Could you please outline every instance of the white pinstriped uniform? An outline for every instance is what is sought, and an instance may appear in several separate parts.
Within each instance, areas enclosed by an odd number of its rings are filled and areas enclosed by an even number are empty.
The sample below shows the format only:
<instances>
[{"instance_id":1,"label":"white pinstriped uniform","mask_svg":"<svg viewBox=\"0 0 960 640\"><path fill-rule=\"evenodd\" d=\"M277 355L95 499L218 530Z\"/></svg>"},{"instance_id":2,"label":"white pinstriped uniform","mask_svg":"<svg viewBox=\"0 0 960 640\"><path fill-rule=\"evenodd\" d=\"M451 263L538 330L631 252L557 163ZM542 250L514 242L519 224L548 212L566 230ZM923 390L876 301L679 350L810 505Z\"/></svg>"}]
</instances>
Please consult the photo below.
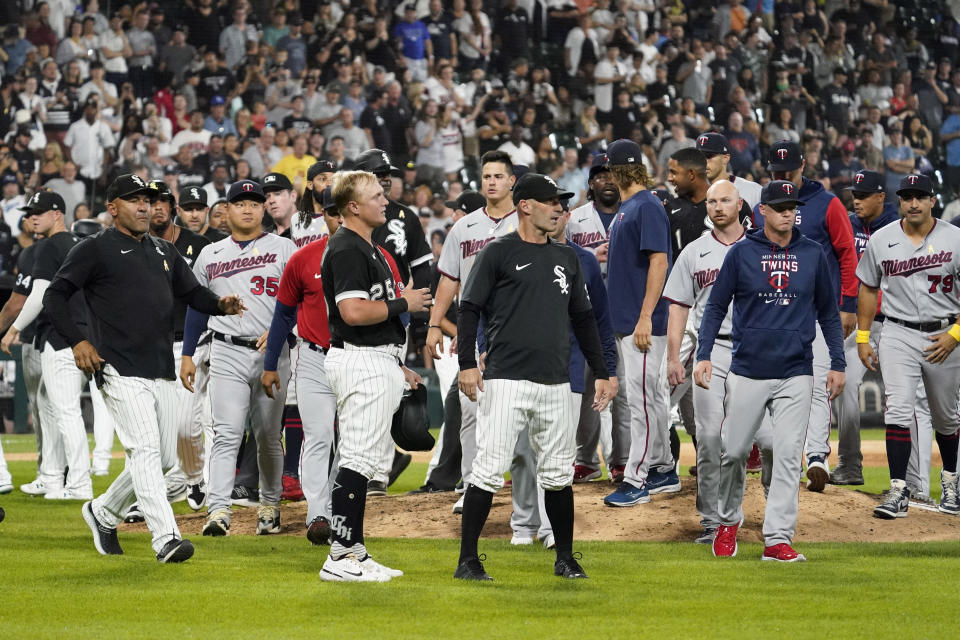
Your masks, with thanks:
<instances>
[{"instance_id":1,"label":"white pinstriped uniform","mask_svg":"<svg viewBox=\"0 0 960 640\"><path fill-rule=\"evenodd\" d=\"M24 343L21 348L22 370L28 398L29 409L33 420L38 452L40 456L39 462L42 467L43 445L43 424L40 418L40 400L39 396L42 386L42 373L40 361L40 353L34 347L32 343Z\"/></svg>"},{"instance_id":2,"label":"white pinstriped uniform","mask_svg":"<svg viewBox=\"0 0 960 640\"><path fill-rule=\"evenodd\" d=\"M86 433L80 408L80 395L88 382L86 374L77 368L71 348L56 349L48 341L41 350L41 362L47 397L52 413L50 424L59 431L60 446L67 469L64 487L80 494L92 494L92 485L90 477L90 459Z\"/></svg>"},{"instance_id":3,"label":"white pinstriped uniform","mask_svg":"<svg viewBox=\"0 0 960 640\"><path fill-rule=\"evenodd\" d=\"M234 481L237 454L247 418L257 439L261 504L276 505L280 500L283 457L281 441L281 419L285 398L285 388L271 400L260 386L260 375L263 370L263 354L253 349L214 339L211 346L209 390L214 424L214 435L210 464L207 508L209 512L229 507ZM283 268L297 247L289 240L268 232L242 247L230 237L203 248L193 269L198 281L219 296L237 293L242 296L247 309L242 316L213 316L207 326L212 330L232 337L255 340L270 327ZM289 358L285 347L277 369L281 379L289 379Z\"/></svg>"}]
</instances>

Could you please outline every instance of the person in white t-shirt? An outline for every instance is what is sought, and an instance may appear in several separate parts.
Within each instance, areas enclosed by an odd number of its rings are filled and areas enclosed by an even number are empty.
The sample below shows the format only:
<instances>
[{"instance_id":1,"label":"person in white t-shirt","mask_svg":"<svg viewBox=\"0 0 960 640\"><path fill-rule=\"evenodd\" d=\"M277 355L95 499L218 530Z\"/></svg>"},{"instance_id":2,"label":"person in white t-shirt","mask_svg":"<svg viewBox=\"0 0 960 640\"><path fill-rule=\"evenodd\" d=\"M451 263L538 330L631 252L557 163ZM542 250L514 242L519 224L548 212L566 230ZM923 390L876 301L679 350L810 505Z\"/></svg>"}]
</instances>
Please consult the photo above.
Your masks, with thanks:
<instances>
[{"instance_id":1,"label":"person in white t-shirt","mask_svg":"<svg viewBox=\"0 0 960 640\"><path fill-rule=\"evenodd\" d=\"M100 179L104 171L104 167L111 162L112 149L116 146L116 141L110 128L99 116L99 105L98 98L92 96L85 102L83 118L73 123L68 130L63 142L69 153L70 158L78 167L80 176L86 182Z\"/></svg>"},{"instance_id":2,"label":"person in white t-shirt","mask_svg":"<svg viewBox=\"0 0 960 640\"><path fill-rule=\"evenodd\" d=\"M109 21L110 29L99 36L101 56L104 60L107 80L115 84L122 83L128 72L128 67L126 59L132 56L133 52L126 35L123 30L123 21L116 13Z\"/></svg>"},{"instance_id":3,"label":"person in white t-shirt","mask_svg":"<svg viewBox=\"0 0 960 640\"><path fill-rule=\"evenodd\" d=\"M0 210L4 221L10 229L19 229L19 219L24 215L20 209L26 205L26 201L24 197L20 192L20 187L16 175L9 173L5 173L0 181L2 184L2 193L3 197L0 201Z\"/></svg>"},{"instance_id":4,"label":"person in white t-shirt","mask_svg":"<svg viewBox=\"0 0 960 640\"><path fill-rule=\"evenodd\" d=\"M514 165L522 165L533 168L536 158L535 152L527 143L522 140L523 126L519 123L514 123L512 127L509 140L498 147L498 150L506 152L510 156L511 160Z\"/></svg>"},{"instance_id":5,"label":"person in white t-shirt","mask_svg":"<svg viewBox=\"0 0 960 640\"><path fill-rule=\"evenodd\" d=\"M629 70L626 64L619 60L619 47L611 44L607 46L606 57L598 63L594 72L595 86L595 103L600 116L598 119L602 122L606 122L613 105L614 85L625 81Z\"/></svg>"}]
</instances>

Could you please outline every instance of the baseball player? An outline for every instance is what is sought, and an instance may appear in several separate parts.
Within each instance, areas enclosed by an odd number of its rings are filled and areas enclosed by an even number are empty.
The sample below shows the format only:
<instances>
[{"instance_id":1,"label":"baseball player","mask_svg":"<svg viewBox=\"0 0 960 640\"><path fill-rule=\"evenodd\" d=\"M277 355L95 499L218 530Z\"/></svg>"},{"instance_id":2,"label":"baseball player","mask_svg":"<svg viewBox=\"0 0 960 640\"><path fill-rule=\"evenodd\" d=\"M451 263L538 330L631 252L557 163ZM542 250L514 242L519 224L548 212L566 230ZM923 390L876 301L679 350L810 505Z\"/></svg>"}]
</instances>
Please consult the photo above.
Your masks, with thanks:
<instances>
[{"instance_id":1,"label":"baseball player","mask_svg":"<svg viewBox=\"0 0 960 640\"><path fill-rule=\"evenodd\" d=\"M343 218L343 225L329 241L320 272L329 320L331 347L324 362L328 382L337 400L340 442L340 464L332 493L331 550L320 572L321 580L341 582L384 582L402 575L402 571L391 569L373 560L364 546L363 524L368 482L382 462L382 443L387 439L393 415L400 403L405 385L415 387L420 383L419 376L403 366L401 359L406 335L398 316L427 309L432 300L428 289L406 288L398 298L396 283L385 257L386 251L373 243L374 230L386 222L387 199L376 175L363 171L340 172L333 178L332 193L336 208Z\"/></svg>"},{"instance_id":2,"label":"baseball player","mask_svg":"<svg viewBox=\"0 0 960 640\"><path fill-rule=\"evenodd\" d=\"M802 177L805 163L800 146L792 141L779 141L771 147L768 168L774 179L790 181L797 192L794 197L803 204L797 209L796 226L803 235L821 244L825 251L840 311L845 337L855 330L857 285L855 274L857 262L849 216L840 199L824 189L822 183ZM807 489L821 492L829 480L828 456L830 452L830 406L826 393L826 378L831 359L822 333L818 331L814 344L814 392L805 447L807 467ZM754 210L754 226L762 226L764 218Z\"/></svg>"},{"instance_id":3,"label":"baseball player","mask_svg":"<svg viewBox=\"0 0 960 640\"><path fill-rule=\"evenodd\" d=\"M191 510L198 511L206 502L206 484L203 477L204 465L204 432L201 423L196 420L195 397L184 388L178 386L179 397L177 422L178 436L178 465L167 473L168 499L173 502L186 498ZM202 249L209 244L210 240L183 227L173 224L173 210L177 206L173 195L165 183L153 180L150 185L159 192L151 210L150 234L173 244L189 267L193 267ZM182 357L183 331L186 315L186 305L178 300L175 304L174 328L174 359L178 377ZM198 200L188 188L182 190L180 196L190 204Z\"/></svg>"},{"instance_id":4,"label":"baseball player","mask_svg":"<svg viewBox=\"0 0 960 640\"><path fill-rule=\"evenodd\" d=\"M574 505L572 488L575 436L569 379L569 329L571 322L578 343L596 374L594 410L603 410L614 394L577 253L547 238L554 232L563 213L560 201L575 194L562 191L550 177L529 172L516 183L512 198L518 210L518 230L491 243L479 256L465 283L458 320L459 385L472 401L479 397L476 456L472 481L465 494L460 556L455 578L467 580L491 580L479 558L476 544L490 510L493 494L501 488L518 440L526 428L537 459L537 482L545 492L544 504L555 538L555 575L573 579L588 577L572 552ZM488 339L486 365L482 378L475 359L477 327L482 313L485 320L485 333Z\"/></svg>"},{"instance_id":5,"label":"baseball player","mask_svg":"<svg viewBox=\"0 0 960 640\"><path fill-rule=\"evenodd\" d=\"M838 485L863 485L860 433L860 403L859 392L865 369L859 358L855 333L845 338L846 384L843 394L834 404L837 420L839 440L838 445L838 465L830 472L830 483ZM884 175L868 170L861 170L853 176L851 186L847 187L853 197L854 211L849 215L858 260L862 257L871 236L885 226L900 219L898 208L895 200L886 198ZM877 348L883 316L878 314L871 327L871 341L873 348Z\"/></svg>"},{"instance_id":6,"label":"baseball player","mask_svg":"<svg viewBox=\"0 0 960 640\"><path fill-rule=\"evenodd\" d=\"M749 210L750 215L741 218L741 222L747 229L751 229L752 219L752 212L760 201L761 187L758 183L751 181L727 172L730 159L729 143L725 135L715 132L706 132L697 137L696 149L703 153L707 161L706 178L710 186L720 180L726 180L732 182Z\"/></svg>"},{"instance_id":7,"label":"baseball player","mask_svg":"<svg viewBox=\"0 0 960 640\"><path fill-rule=\"evenodd\" d=\"M138 175L124 174L115 179L106 191L107 207L115 226L75 246L44 294L44 306L55 329L72 345L76 366L97 378L98 385L115 422L118 436L127 453L126 466L103 496L84 504L81 512L93 535L95 547L102 554L123 554L115 529L134 500L142 507L159 563L182 562L193 556L193 544L182 539L166 494L163 472L176 462L176 393L172 355L174 298L184 299L194 308L210 314L241 314L243 306L236 294L220 298L199 284L172 244L148 235L150 202L157 194ZM71 315L70 296L81 290L90 308L92 341L84 338Z\"/></svg>"},{"instance_id":8,"label":"baseball player","mask_svg":"<svg viewBox=\"0 0 960 640\"><path fill-rule=\"evenodd\" d=\"M860 283L857 342L860 359L867 368L875 371L878 354L885 390L886 445L891 487L884 501L873 510L874 517L889 519L906 517L910 497L905 478L911 447L910 422L914 419L917 387L922 384L925 389L935 436L942 459L940 511L953 515L960 513L957 484L958 424L957 408L960 401L960 356L952 355L960 338L960 325L955 324L960 308L956 287L960 277L960 229L933 218L931 212L936 199L931 180L923 174L909 174L902 179L897 192L902 220L899 224L888 224L870 237L856 270ZM878 297L884 321L877 351L870 343L871 331L877 309Z\"/></svg>"},{"instance_id":9,"label":"baseball player","mask_svg":"<svg viewBox=\"0 0 960 640\"><path fill-rule=\"evenodd\" d=\"M265 341L283 269L296 248L292 241L261 230L266 197L259 183L244 180L233 183L228 191L228 214L232 232L230 237L207 246L200 253L193 269L198 281L215 292L244 291L250 311L239 318L212 318L209 323L213 338L210 355L209 387L214 425L214 437L211 455L207 501L208 517L203 529L203 536L223 536L229 532L231 494L233 489L237 455L247 419L257 439L260 483L257 535L279 533L281 524L279 506L283 457L280 428L285 394L280 390L273 399L264 394L259 382L264 360L260 348ZM185 321L180 380L192 393L196 370L192 357L200 335L208 327L207 318L191 307ZM286 378L289 374L289 358L285 353L281 356L278 371Z\"/></svg>"},{"instance_id":10,"label":"baseball player","mask_svg":"<svg viewBox=\"0 0 960 640\"><path fill-rule=\"evenodd\" d=\"M208 205L207 191L199 187L191 187L181 190L177 208L179 221L182 226L197 234L204 236L212 243L225 238L227 234L211 225L208 220L208 215L211 209Z\"/></svg>"},{"instance_id":11,"label":"baseball player","mask_svg":"<svg viewBox=\"0 0 960 640\"><path fill-rule=\"evenodd\" d=\"M610 227L607 282L614 330L617 334L620 366L617 377L626 381L623 387L630 410L630 451L624 477L618 488L603 500L608 506L623 507L649 502L651 493L678 492L681 487L668 441L669 398L661 373L664 363L668 303L660 298L671 262L670 223L661 201L649 189L652 183L642 163L642 152L639 145L629 140L616 140L607 149L608 166L621 195L620 210Z\"/></svg>"},{"instance_id":12,"label":"baseball player","mask_svg":"<svg viewBox=\"0 0 960 640\"><path fill-rule=\"evenodd\" d=\"M45 486L44 497L50 499L93 499L93 492L90 471L90 457L80 405L80 395L87 383L87 378L75 365L70 347L51 325L47 315L43 313L43 295L71 249L79 240L67 231L64 222L64 201L60 195L50 191L38 191L23 208L27 216L34 217L34 232L46 239L38 245L33 271L32 290L16 320L0 342L0 348L9 355L11 343L17 340L20 332L37 319L37 340L41 353L41 368L51 419L48 423L55 426L57 434L45 439L49 461L55 465L55 471L50 477L51 486ZM86 332L86 307L80 295L70 300L75 322Z\"/></svg>"},{"instance_id":13,"label":"baseball player","mask_svg":"<svg viewBox=\"0 0 960 640\"><path fill-rule=\"evenodd\" d=\"M794 226L797 206L801 205L793 182L776 180L763 187L760 209L765 225L728 250L710 293L702 319L694 378L697 384L707 390L719 382L712 379L713 352L725 319L730 312L731 359L725 385L718 505L719 525L713 541L713 554L718 557L737 555L737 532L743 520L742 506L746 459L766 413L772 416L774 461L763 526L764 545L763 560L789 562L806 560L791 547L798 511L797 484L804 435L811 411L810 398L814 386L812 346L815 321L820 323L832 358L826 384L831 399L841 394L844 383L844 367L842 330L827 259L819 243L803 236Z\"/></svg>"}]
</instances>

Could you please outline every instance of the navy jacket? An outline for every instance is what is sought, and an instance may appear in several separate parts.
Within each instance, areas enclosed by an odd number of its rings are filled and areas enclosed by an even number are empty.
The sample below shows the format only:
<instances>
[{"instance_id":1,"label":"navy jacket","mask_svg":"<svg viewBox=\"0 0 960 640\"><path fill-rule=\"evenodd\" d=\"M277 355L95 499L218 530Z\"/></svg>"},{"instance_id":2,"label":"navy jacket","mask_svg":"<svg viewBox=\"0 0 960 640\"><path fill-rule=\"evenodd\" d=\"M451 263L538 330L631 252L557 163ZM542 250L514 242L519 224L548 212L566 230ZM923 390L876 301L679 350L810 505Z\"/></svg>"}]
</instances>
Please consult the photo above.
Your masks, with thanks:
<instances>
[{"instance_id":1,"label":"navy jacket","mask_svg":"<svg viewBox=\"0 0 960 640\"><path fill-rule=\"evenodd\" d=\"M616 341L611 321L607 293L599 264L593 253L572 242L568 242L578 255L583 271L584 278L599 333L608 370L611 376L616 374L618 357L616 347ZM585 360L571 328L570 335L570 377L571 391L578 393L585 393Z\"/></svg>"}]
</instances>

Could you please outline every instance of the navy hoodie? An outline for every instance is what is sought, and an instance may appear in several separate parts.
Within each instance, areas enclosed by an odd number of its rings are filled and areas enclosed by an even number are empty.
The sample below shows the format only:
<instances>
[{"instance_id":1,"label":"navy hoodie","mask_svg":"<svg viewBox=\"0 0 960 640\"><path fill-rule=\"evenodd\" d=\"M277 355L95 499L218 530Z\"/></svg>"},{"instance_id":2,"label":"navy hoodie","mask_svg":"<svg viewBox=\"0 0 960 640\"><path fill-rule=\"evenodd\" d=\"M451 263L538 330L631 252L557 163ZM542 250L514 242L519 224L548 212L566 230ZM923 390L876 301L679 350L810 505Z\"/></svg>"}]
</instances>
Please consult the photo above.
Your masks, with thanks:
<instances>
[{"instance_id":1,"label":"navy hoodie","mask_svg":"<svg viewBox=\"0 0 960 640\"><path fill-rule=\"evenodd\" d=\"M752 232L728 251L709 297L700 327L697 361L709 360L716 337L732 300L732 360L730 371L738 375L756 379L782 379L803 375L813 375L812 343L815 337L815 322L819 321L830 353L830 370L845 371L842 327L827 258L820 244L806 237L795 228L788 246L781 247L768 240L762 229Z\"/></svg>"},{"instance_id":2,"label":"navy hoodie","mask_svg":"<svg viewBox=\"0 0 960 640\"><path fill-rule=\"evenodd\" d=\"M858 261L862 255L872 234L888 224L895 221L899 221L900 217L898 207L894 202L887 201L878 217L867 224L854 213L849 213L849 219L853 230L855 247Z\"/></svg>"}]
</instances>

